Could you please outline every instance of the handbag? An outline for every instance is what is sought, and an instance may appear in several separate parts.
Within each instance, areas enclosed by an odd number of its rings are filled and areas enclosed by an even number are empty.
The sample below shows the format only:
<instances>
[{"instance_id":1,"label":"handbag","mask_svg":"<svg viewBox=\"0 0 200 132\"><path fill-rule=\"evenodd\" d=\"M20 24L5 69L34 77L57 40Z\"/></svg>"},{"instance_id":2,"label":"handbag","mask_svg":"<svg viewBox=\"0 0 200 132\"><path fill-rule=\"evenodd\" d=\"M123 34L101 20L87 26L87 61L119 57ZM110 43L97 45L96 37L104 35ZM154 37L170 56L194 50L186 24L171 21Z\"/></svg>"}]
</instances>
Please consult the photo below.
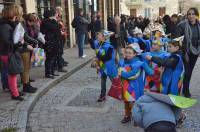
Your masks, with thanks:
<instances>
[{"instance_id":1,"label":"handbag","mask_svg":"<svg viewBox=\"0 0 200 132\"><path fill-rule=\"evenodd\" d=\"M8 70L8 74L19 74L23 72L24 68L22 60L20 55L19 52L14 52L9 55Z\"/></svg>"},{"instance_id":2,"label":"handbag","mask_svg":"<svg viewBox=\"0 0 200 132\"><path fill-rule=\"evenodd\" d=\"M115 78L112 80L112 84L110 89L108 93L108 97L109 96L113 98L121 101L122 99L122 90L121 79L119 78Z\"/></svg>"},{"instance_id":3,"label":"handbag","mask_svg":"<svg viewBox=\"0 0 200 132\"><path fill-rule=\"evenodd\" d=\"M31 58L33 66L36 66L34 67L39 66L43 66L45 63L45 54L44 49L38 48L34 48L33 53Z\"/></svg>"}]
</instances>

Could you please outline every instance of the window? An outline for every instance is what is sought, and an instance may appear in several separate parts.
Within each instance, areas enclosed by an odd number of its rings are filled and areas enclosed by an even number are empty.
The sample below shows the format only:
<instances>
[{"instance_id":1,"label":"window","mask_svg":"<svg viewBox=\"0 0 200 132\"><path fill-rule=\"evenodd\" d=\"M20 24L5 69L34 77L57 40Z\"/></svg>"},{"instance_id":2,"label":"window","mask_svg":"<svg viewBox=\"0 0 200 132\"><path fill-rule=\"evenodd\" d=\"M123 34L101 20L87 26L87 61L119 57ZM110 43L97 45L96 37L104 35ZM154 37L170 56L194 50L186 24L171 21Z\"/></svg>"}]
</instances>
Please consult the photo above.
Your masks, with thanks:
<instances>
[{"instance_id":1,"label":"window","mask_svg":"<svg viewBox=\"0 0 200 132\"><path fill-rule=\"evenodd\" d=\"M151 16L151 8L145 8L145 10L144 14L145 12L144 16L150 18Z\"/></svg>"},{"instance_id":2,"label":"window","mask_svg":"<svg viewBox=\"0 0 200 132\"><path fill-rule=\"evenodd\" d=\"M26 12L25 5L25 4L24 0L0 0L0 13L1 13L4 7L12 5L18 3L16 4L20 4L22 6L24 13Z\"/></svg>"},{"instance_id":3,"label":"window","mask_svg":"<svg viewBox=\"0 0 200 132\"><path fill-rule=\"evenodd\" d=\"M43 16L44 10L56 7L57 6L61 6L61 0L35 0L37 4L37 8L36 6L38 13L38 15L41 19Z\"/></svg>"}]
</instances>

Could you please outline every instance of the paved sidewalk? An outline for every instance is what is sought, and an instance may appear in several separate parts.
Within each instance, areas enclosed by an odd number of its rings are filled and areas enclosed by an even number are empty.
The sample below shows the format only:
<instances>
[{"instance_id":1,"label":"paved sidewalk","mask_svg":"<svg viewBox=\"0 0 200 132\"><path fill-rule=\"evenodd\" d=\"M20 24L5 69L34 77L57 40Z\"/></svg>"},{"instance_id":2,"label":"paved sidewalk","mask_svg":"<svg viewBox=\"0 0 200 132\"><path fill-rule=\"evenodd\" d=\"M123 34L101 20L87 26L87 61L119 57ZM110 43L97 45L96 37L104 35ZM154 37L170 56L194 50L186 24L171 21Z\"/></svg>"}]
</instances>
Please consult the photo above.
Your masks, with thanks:
<instances>
[{"instance_id":1,"label":"paved sidewalk","mask_svg":"<svg viewBox=\"0 0 200 132\"><path fill-rule=\"evenodd\" d=\"M78 49L76 48L71 48L65 50L64 58L69 62L69 66L65 68L68 70L68 73L60 73L59 72L60 76L54 79L48 79L44 78L44 67L33 67L31 70L31 78L36 80L36 82L32 83L33 86L38 87L38 89L37 93L31 94L26 94L25 99L24 101L20 102L12 100L11 99L9 92L3 92L1 87L0 90L0 131L5 128L17 128L19 132L21 132L25 131L25 129L27 121L27 117L29 113L29 112L40 97L45 94L48 90L59 82L66 78L88 63L94 56L94 51L89 48L85 48L85 52L87 55L87 57L83 59L78 58Z\"/></svg>"}]
</instances>

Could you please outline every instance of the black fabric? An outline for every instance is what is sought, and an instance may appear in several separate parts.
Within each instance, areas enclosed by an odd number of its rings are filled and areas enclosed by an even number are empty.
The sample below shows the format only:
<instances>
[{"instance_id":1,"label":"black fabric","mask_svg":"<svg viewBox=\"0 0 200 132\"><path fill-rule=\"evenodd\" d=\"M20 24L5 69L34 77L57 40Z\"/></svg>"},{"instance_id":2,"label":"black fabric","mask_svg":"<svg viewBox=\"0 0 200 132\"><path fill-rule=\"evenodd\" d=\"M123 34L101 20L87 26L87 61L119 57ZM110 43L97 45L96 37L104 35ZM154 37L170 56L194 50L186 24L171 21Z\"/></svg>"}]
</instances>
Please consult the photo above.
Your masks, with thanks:
<instances>
[{"instance_id":1,"label":"black fabric","mask_svg":"<svg viewBox=\"0 0 200 132\"><path fill-rule=\"evenodd\" d=\"M53 56L50 54L46 53L46 57L45 66L45 75L49 75L53 73L54 73L54 69L55 71L54 66L54 65L56 57L57 56Z\"/></svg>"},{"instance_id":2,"label":"black fabric","mask_svg":"<svg viewBox=\"0 0 200 132\"><path fill-rule=\"evenodd\" d=\"M105 56L101 56L100 59L101 60L104 62L109 61L112 57L113 48L109 48L106 53Z\"/></svg>"},{"instance_id":3,"label":"black fabric","mask_svg":"<svg viewBox=\"0 0 200 132\"><path fill-rule=\"evenodd\" d=\"M12 22L2 19L0 19L0 30L1 28L0 33L0 55L8 55L8 53L10 53L13 48L14 45L13 40L13 35L14 29L16 25L16 23Z\"/></svg>"},{"instance_id":4,"label":"black fabric","mask_svg":"<svg viewBox=\"0 0 200 132\"><path fill-rule=\"evenodd\" d=\"M52 54L56 55L58 52L62 52L63 48L62 41L62 36L60 30L61 27L60 26L56 20L52 19L44 19L42 22L41 27L41 31L44 35L45 33L45 38L46 42L44 48L46 53L47 52L49 53L47 54Z\"/></svg>"},{"instance_id":5,"label":"black fabric","mask_svg":"<svg viewBox=\"0 0 200 132\"><path fill-rule=\"evenodd\" d=\"M157 122L150 125L145 131L146 132L177 132L176 129L175 124L170 122L164 121L159 121L161 122Z\"/></svg>"},{"instance_id":6,"label":"black fabric","mask_svg":"<svg viewBox=\"0 0 200 132\"><path fill-rule=\"evenodd\" d=\"M159 58L161 57L155 57L157 56L152 57L152 61L160 66L162 66L170 68L175 69L177 64L178 64L179 60L179 57L177 55L173 54L168 58L166 59Z\"/></svg>"},{"instance_id":7,"label":"black fabric","mask_svg":"<svg viewBox=\"0 0 200 132\"><path fill-rule=\"evenodd\" d=\"M198 57L197 55L193 55L191 52L189 55L189 59L188 63L184 58L183 62L184 61L185 72L183 82L183 94L187 97L191 96L190 95L190 89L189 91L190 82L193 70L196 62L198 58Z\"/></svg>"},{"instance_id":8,"label":"black fabric","mask_svg":"<svg viewBox=\"0 0 200 132\"><path fill-rule=\"evenodd\" d=\"M15 53L11 53L9 56L8 67L8 73L11 74L18 74L22 73L24 69L22 60L20 54L18 52L13 52Z\"/></svg>"},{"instance_id":9,"label":"black fabric","mask_svg":"<svg viewBox=\"0 0 200 132\"><path fill-rule=\"evenodd\" d=\"M81 16L76 16L78 17L75 17L73 21L75 22L75 26L74 24L75 28L75 32L78 33L84 33L84 34L88 32L88 26L90 23L89 17L87 20L85 17Z\"/></svg>"}]
</instances>

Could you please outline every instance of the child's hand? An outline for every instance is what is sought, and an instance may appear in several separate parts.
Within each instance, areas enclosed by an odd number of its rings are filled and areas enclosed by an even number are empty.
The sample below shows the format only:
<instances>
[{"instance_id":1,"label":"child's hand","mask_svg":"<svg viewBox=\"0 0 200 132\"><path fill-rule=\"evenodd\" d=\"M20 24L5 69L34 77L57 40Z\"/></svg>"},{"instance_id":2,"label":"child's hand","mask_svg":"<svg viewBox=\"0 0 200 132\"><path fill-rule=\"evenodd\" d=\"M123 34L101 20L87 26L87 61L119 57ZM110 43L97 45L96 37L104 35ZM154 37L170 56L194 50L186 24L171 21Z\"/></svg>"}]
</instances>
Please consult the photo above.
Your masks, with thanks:
<instances>
[{"instance_id":1,"label":"child's hand","mask_svg":"<svg viewBox=\"0 0 200 132\"><path fill-rule=\"evenodd\" d=\"M152 58L153 57L149 55L148 54L145 58L150 61Z\"/></svg>"},{"instance_id":2,"label":"child's hand","mask_svg":"<svg viewBox=\"0 0 200 132\"><path fill-rule=\"evenodd\" d=\"M27 45L27 47L31 52L33 49L34 48L30 45Z\"/></svg>"}]
</instances>

